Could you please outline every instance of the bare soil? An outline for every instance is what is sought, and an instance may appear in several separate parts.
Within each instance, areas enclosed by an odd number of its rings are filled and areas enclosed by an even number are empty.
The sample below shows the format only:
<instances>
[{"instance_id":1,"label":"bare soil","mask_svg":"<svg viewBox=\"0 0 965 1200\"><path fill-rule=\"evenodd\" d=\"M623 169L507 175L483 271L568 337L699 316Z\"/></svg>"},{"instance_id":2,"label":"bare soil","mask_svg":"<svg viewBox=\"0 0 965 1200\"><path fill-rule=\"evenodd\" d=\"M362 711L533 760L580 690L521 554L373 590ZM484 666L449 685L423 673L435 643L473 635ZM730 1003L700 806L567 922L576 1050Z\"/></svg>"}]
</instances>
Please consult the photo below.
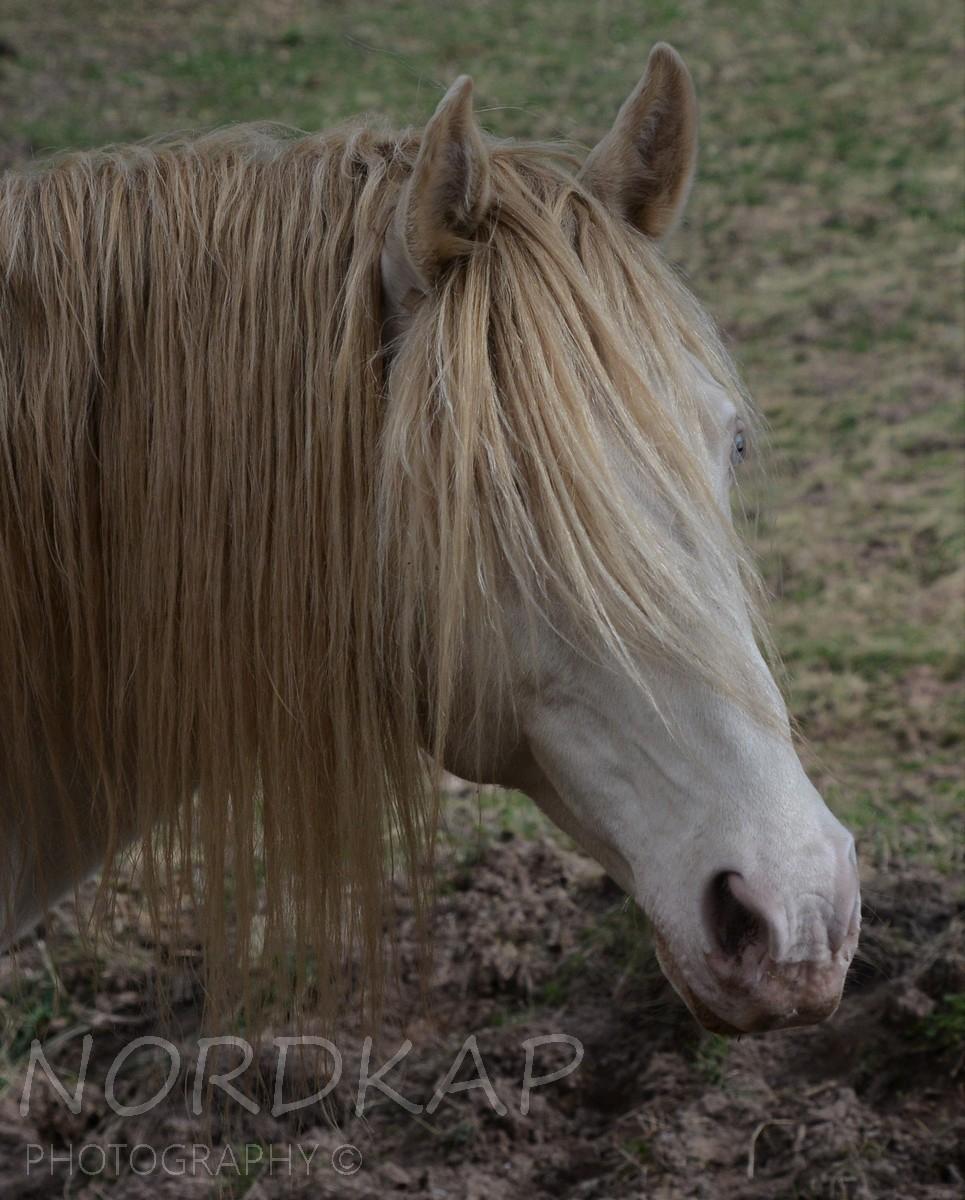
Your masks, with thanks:
<instances>
[{"instance_id":1,"label":"bare soil","mask_svg":"<svg viewBox=\"0 0 965 1200\"><path fill-rule=\"evenodd\" d=\"M197 1118L190 1111L202 1008L188 920L179 945L170 947L172 1012L162 1021L157 1005L152 946L133 880L115 918L117 945L95 965L79 949L72 905L54 917L41 944L24 944L0 984L6 995L55 992L33 1029L69 1088L79 1065L81 1032L95 1037L80 1114L72 1115L38 1071L27 1117L20 1116L24 1064L0 1103L0 1195L12 1198L61 1194L83 1197L284 1196L498 1200L510 1198L892 1197L951 1200L965 1188L965 1045L945 998L965 990L965 942L960 887L935 869L900 864L867 882L863 948L837 1015L820 1027L729 1041L699 1031L655 968L644 921L598 870L551 838L502 832L467 854L448 851L434 924L435 953L427 993L421 989L411 913L399 894L398 993L387 1007L392 1014L372 1053L370 1074L410 1039L413 1048L386 1079L410 1101L426 1105L471 1033L504 1113L495 1112L482 1087L447 1095L434 1112L411 1115L374 1089L366 1094L364 1120L354 1114L362 1045L357 1028L335 1038L344 1059L342 1079L325 1103L274 1118L270 1114L275 1063L271 1033L261 1036L254 1065L234 1083L261 1108L255 1115L229 1100ZM176 1040L184 1064L164 1103L141 1116L119 1116L109 1107L104 1090L109 1065L126 1043L148 1033ZM526 1040L561 1032L581 1041L586 1055L575 1072L533 1091L529 1115L519 1113ZM169 1060L153 1048L142 1059L134 1055L117 1075L115 1099L131 1108L152 1098L166 1077ZM209 1147L210 1155L179 1173L182 1156L169 1151L167 1172L151 1160L173 1145ZM305 1061L285 1071L285 1098L310 1095L314 1087ZM570 1061L569 1046L541 1046L533 1073L546 1073ZM332 1153L348 1142L361 1154L361 1169L343 1176L332 1167ZM70 1144L92 1174L62 1162ZM463 1062L456 1081L477 1077L471 1056ZM142 1143L133 1159L108 1148Z\"/></svg>"}]
</instances>

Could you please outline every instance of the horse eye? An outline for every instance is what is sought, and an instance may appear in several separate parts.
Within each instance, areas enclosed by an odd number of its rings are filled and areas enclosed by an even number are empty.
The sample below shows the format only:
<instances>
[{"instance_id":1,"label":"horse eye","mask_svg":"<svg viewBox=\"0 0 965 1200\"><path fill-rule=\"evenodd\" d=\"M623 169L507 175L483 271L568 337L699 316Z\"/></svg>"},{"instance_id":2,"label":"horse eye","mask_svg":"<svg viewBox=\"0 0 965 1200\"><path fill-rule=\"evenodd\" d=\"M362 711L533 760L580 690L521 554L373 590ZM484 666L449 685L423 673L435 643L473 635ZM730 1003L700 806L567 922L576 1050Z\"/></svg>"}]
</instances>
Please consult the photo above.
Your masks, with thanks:
<instances>
[{"instance_id":1,"label":"horse eye","mask_svg":"<svg viewBox=\"0 0 965 1200\"><path fill-rule=\"evenodd\" d=\"M745 436L742 432L738 431L735 435L733 441L731 454L732 462L736 465L745 459L747 452L747 444Z\"/></svg>"}]
</instances>

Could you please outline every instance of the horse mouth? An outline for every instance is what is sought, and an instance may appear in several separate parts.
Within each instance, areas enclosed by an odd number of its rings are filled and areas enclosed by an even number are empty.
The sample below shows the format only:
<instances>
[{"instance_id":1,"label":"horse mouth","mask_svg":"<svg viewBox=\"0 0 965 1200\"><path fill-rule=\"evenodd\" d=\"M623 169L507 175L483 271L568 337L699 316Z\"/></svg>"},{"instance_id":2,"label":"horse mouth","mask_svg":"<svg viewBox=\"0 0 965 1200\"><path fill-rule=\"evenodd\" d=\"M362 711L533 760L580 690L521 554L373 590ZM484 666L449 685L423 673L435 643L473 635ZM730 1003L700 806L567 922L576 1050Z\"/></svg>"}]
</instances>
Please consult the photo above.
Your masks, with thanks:
<instances>
[{"instance_id":1,"label":"horse mouth","mask_svg":"<svg viewBox=\"0 0 965 1200\"><path fill-rule=\"evenodd\" d=\"M657 960L664 974L691 1013L701 1026L710 1032L731 1036L740 1035L743 1031L722 1018L697 996L685 979L663 936L655 928L654 933L654 943Z\"/></svg>"},{"instance_id":2,"label":"horse mouth","mask_svg":"<svg viewBox=\"0 0 965 1200\"><path fill-rule=\"evenodd\" d=\"M710 1032L728 1036L767 1032L819 1023L832 1016L839 1004L846 970L837 969L819 989L803 996L800 1002L795 1003L780 991L780 1003L775 1003L751 994L744 997L735 996L732 1002L734 1008L741 1011L725 1016L697 994L682 972L664 937L655 930L654 941L658 961L666 977L699 1024ZM775 971L774 978L780 982L780 971Z\"/></svg>"}]
</instances>

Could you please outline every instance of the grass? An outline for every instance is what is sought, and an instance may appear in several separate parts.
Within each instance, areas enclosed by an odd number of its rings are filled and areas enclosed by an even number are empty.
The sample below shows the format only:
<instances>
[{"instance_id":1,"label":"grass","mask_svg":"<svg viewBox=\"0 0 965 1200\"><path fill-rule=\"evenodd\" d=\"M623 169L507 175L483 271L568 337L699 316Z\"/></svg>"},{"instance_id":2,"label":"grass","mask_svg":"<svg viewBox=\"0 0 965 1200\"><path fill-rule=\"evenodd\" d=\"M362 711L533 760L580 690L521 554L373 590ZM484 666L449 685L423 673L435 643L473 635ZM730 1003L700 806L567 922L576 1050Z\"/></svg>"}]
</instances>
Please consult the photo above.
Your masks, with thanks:
<instances>
[{"instance_id":1,"label":"grass","mask_svg":"<svg viewBox=\"0 0 965 1200\"><path fill-rule=\"evenodd\" d=\"M383 112L399 123L424 121L445 83L463 70L474 73L484 121L495 133L594 141L641 70L650 44L661 38L675 43L692 65L702 103L702 166L687 220L669 250L725 327L769 426L768 472L748 494L749 529L775 600L772 617L808 766L832 806L858 829L865 858L882 867L894 853L928 856L949 870L961 865L963 567L965 476L962 471L962 155L961 22L944 0L840 1L801 5L764 0L696 5L680 0L543 3L539 0L487 0L471 6L376 2L354 7L267 0L240 6L220 0L190 8L173 2L62 0L55 14L29 0L6 0L0 20L1 163L21 162L38 152L259 117L316 129L365 109ZM526 835L542 825L530 806L512 797L488 802L495 825Z\"/></svg>"},{"instance_id":2,"label":"grass","mask_svg":"<svg viewBox=\"0 0 965 1200\"><path fill-rule=\"evenodd\" d=\"M695 1065L701 1076L712 1086L721 1086L725 1080L727 1066L733 1042L730 1038L715 1034L704 1034L698 1044L695 1053Z\"/></svg>"},{"instance_id":3,"label":"grass","mask_svg":"<svg viewBox=\"0 0 965 1200\"><path fill-rule=\"evenodd\" d=\"M921 1031L924 1037L940 1047L965 1053L965 993L958 992L944 996L942 1004L921 1023Z\"/></svg>"},{"instance_id":4,"label":"grass","mask_svg":"<svg viewBox=\"0 0 965 1200\"><path fill-rule=\"evenodd\" d=\"M13 1071L19 1062L26 1059L32 1043L35 1039L43 1040L49 1032L52 1024L65 1010L62 996L52 980L48 978L42 978L0 997L3 1017L0 1023L3 1033L2 1041L5 1071L0 1077L0 1087L6 1081L4 1076Z\"/></svg>"}]
</instances>

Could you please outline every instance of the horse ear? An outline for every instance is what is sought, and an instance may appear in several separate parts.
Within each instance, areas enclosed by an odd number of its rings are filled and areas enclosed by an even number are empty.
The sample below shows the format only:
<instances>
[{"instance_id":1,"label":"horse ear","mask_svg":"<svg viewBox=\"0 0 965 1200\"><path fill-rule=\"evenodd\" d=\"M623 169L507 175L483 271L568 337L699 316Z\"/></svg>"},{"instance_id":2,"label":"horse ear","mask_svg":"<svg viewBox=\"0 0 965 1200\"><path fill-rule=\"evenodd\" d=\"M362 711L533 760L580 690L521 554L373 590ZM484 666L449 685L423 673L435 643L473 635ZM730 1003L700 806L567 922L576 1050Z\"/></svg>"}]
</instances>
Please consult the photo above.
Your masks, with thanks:
<instances>
[{"instance_id":1,"label":"horse ear","mask_svg":"<svg viewBox=\"0 0 965 1200\"><path fill-rule=\"evenodd\" d=\"M610 131L589 154L580 175L585 186L613 212L624 217L651 238L661 238L669 232L682 214L693 177L697 150L697 101L690 73L677 51L663 42L652 48L643 77L622 106Z\"/></svg>"},{"instance_id":2,"label":"horse ear","mask_svg":"<svg viewBox=\"0 0 965 1200\"><path fill-rule=\"evenodd\" d=\"M391 301L404 305L411 292L429 291L445 264L470 252L474 235L490 202L490 172L488 151L472 111L472 78L462 75L450 86L425 129L412 174L404 187L386 237L382 258L383 287Z\"/></svg>"}]
</instances>

